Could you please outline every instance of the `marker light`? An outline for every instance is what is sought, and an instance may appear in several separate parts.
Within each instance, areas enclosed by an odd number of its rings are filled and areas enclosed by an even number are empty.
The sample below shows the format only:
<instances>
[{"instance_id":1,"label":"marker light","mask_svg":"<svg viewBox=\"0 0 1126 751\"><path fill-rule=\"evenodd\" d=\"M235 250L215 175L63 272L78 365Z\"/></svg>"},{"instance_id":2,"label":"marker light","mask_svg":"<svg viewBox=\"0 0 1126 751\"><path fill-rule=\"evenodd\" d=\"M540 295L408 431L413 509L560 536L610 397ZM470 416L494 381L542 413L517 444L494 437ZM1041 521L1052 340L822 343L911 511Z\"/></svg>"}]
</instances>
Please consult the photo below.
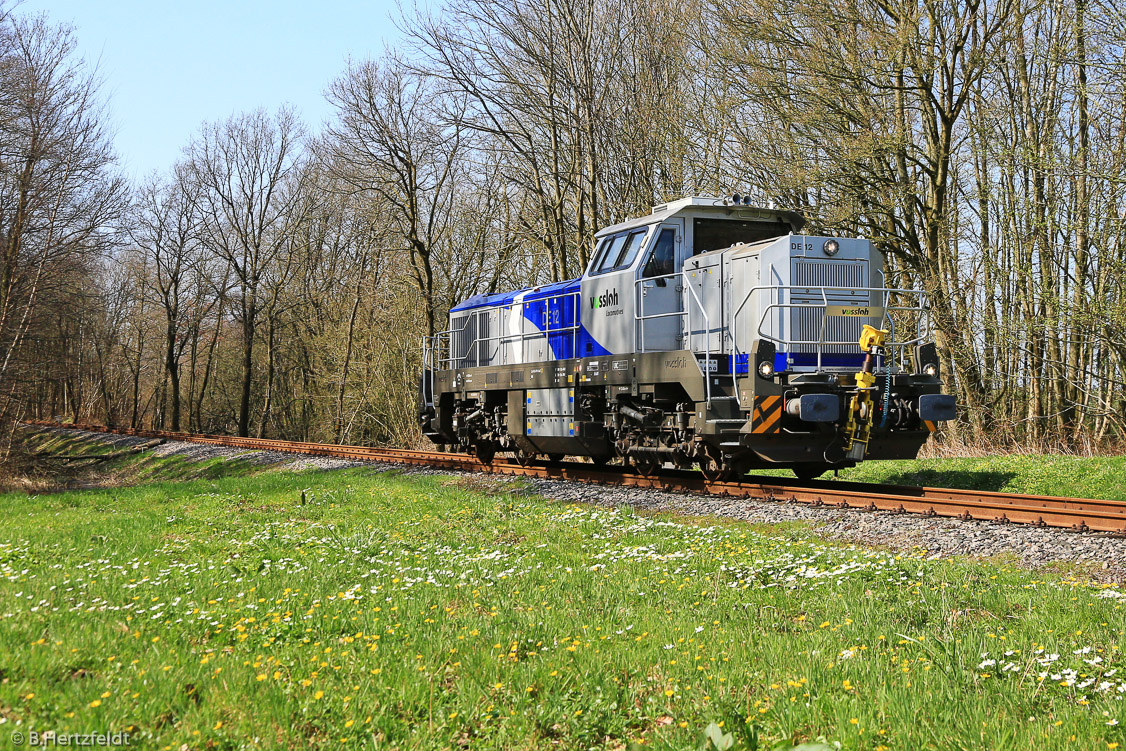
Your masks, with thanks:
<instances>
[{"instance_id":1,"label":"marker light","mask_svg":"<svg viewBox=\"0 0 1126 751\"><path fill-rule=\"evenodd\" d=\"M928 363L923 369L924 374L930 377L935 377L937 374L937 366L932 363Z\"/></svg>"},{"instance_id":2,"label":"marker light","mask_svg":"<svg viewBox=\"0 0 1126 751\"><path fill-rule=\"evenodd\" d=\"M759 374L764 378L771 378L774 374L774 367L772 363L768 361L764 361L759 364L758 369Z\"/></svg>"},{"instance_id":3,"label":"marker light","mask_svg":"<svg viewBox=\"0 0 1126 751\"><path fill-rule=\"evenodd\" d=\"M830 257L836 255L840 248L838 241L834 239L828 239L823 246L823 252Z\"/></svg>"},{"instance_id":4,"label":"marker light","mask_svg":"<svg viewBox=\"0 0 1126 751\"><path fill-rule=\"evenodd\" d=\"M741 198L740 194L736 194L738 193L732 195L731 200L734 204L739 205L737 204L741 203Z\"/></svg>"}]
</instances>

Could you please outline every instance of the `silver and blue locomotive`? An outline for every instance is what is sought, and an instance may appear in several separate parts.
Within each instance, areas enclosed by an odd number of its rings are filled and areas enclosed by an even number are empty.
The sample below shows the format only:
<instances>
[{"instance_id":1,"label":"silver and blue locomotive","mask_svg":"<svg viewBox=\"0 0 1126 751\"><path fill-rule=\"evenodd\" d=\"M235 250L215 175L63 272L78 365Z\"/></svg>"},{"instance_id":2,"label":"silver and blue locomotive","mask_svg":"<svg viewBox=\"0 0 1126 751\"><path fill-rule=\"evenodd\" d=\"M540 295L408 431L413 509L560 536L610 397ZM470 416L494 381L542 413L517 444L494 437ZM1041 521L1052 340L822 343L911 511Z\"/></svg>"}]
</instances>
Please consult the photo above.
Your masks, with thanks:
<instances>
[{"instance_id":1,"label":"silver and blue locomotive","mask_svg":"<svg viewBox=\"0 0 1126 751\"><path fill-rule=\"evenodd\" d=\"M664 465L698 466L711 478L730 478L755 468L788 468L805 479L867 459L914 458L938 422L955 418L954 397L940 393L939 360L930 335L926 301L920 291L886 286L883 255L865 239L802 235L803 217L789 211L753 207L738 198L691 197L654 207L651 214L600 230L589 266L581 278L502 294L474 296L450 310L449 329L426 339L418 408L423 433L436 443L458 447L489 463L497 452L511 452L519 462L579 455L600 463L619 456L645 475Z\"/></svg>"}]
</instances>

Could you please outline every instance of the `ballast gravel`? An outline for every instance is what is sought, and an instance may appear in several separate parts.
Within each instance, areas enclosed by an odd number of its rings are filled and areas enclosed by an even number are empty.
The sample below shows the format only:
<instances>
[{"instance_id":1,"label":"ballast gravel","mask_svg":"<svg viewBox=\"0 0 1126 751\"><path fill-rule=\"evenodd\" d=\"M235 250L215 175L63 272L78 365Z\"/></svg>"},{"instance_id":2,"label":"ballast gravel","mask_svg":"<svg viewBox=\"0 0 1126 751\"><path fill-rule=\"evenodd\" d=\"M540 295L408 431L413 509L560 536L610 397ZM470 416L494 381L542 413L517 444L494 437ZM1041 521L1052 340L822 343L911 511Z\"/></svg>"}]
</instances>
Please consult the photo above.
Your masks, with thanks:
<instances>
[{"instance_id":1,"label":"ballast gravel","mask_svg":"<svg viewBox=\"0 0 1126 751\"><path fill-rule=\"evenodd\" d=\"M252 450L220 445L171 440L167 440L149 450L154 456L175 457L194 462L218 459L225 461L235 460L258 466L276 465L280 469L297 471L313 469L333 470L362 466L377 466L372 463L318 456L274 451ZM118 450L150 443L152 438L69 429L53 429L89 440L97 440Z\"/></svg>"},{"instance_id":2,"label":"ballast gravel","mask_svg":"<svg viewBox=\"0 0 1126 751\"><path fill-rule=\"evenodd\" d=\"M810 524L818 535L838 540L905 550L925 550L933 559L963 555L979 557L1010 557L1028 567L1041 567L1056 563L1079 564L1098 573L1100 579L1126 580L1126 538L1099 533L1086 533L1022 525L862 510L815 507L795 502L761 501L644 489L608 487L535 479L530 482L532 491L549 498L613 507L626 506L647 511L672 511L689 515L726 517L758 524L779 524L794 522Z\"/></svg>"},{"instance_id":3,"label":"ballast gravel","mask_svg":"<svg viewBox=\"0 0 1126 751\"><path fill-rule=\"evenodd\" d=\"M804 523L817 535L840 541L914 551L922 549L934 558L961 556L1008 558L1025 566L1038 568L1060 563L1082 567L1084 573L1107 581L1126 581L1126 536L980 521L970 521L887 512L816 507L794 502L764 501L637 488L629 488L486 474L490 481L558 501L593 504L613 508L625 506L650 512L669 511L690 515L723 517L759 524ZM365 462L270 451L253 451L231 447L169 440L151 450L156 456L176 456L187 460L234 459L263 466L274 465L283 470L332 470L363 466L379 472L391 469L407 474L462 476L475 473L382 463ZM120 448L144 444L152 439L70 430L66 432L109 443Z\"/></svg>"}]
</instances>

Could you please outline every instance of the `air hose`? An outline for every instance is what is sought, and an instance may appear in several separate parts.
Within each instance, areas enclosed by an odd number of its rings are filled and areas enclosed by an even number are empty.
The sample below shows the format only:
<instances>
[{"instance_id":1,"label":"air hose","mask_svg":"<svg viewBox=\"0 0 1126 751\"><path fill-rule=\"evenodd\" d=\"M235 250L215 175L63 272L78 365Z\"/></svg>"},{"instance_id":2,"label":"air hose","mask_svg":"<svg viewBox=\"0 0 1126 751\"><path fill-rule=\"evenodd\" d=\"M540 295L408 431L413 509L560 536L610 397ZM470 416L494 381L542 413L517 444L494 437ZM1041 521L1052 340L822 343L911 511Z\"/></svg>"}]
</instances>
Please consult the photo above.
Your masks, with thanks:
<instances>
[{"instance_id":1,"label":"air hose","mask_svg":"<svg viewBox=\"0 0 1126 751\"><path fill-rule=\"evenodd\" d=\"M885 355L885 381L882 405L882 413L880 425L881 429L885 428L888 422L889 418L890 397L894 360L894 356L890 356Z\"/></svg>"},{"instance_id":2,"label":"air hose","mask_svg":"<svg viewBox=\"0 0 1126 751\"><path fill-rule=\"evenodd\" d=\"M879 419L879 427L882 430L887 427L887 419L891 414L890 410L892 403L892 370L895 369L895 355L884 355L884 402L881 409L883 413Z\"/></svg>"}]
</instances>

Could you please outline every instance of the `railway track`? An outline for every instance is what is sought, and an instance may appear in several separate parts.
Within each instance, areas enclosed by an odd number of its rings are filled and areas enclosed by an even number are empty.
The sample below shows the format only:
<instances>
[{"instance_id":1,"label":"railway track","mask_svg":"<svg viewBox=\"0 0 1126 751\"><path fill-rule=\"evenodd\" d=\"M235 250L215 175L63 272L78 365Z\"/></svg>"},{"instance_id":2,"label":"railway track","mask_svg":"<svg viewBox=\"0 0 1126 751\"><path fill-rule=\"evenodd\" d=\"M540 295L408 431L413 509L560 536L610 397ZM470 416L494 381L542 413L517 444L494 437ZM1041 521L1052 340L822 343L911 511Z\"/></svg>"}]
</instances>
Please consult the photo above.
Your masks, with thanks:
<instances>
[{"instance_id":1,"label":"railway track","mask_svg":"<svg viewBox=\"0 0 1126 751\"><path fill-rule=\"evenodd\" d=\"M470 456L432 451L419 451L174 432L35 422L28 422L33 425L221 445L252 450L264 450L509 475L676 491L681 491L820 506L1035 525L1126 536L1126 502L1068 498L924 487L883 485L838 481L802 481L788 478L752 476L739 481L708 481L698 472L672 469L655 476L643 476L621 466L600 466L579 462L549 462L525 466L496 459L487 465Z\"/></svg>"}]
</instances>

